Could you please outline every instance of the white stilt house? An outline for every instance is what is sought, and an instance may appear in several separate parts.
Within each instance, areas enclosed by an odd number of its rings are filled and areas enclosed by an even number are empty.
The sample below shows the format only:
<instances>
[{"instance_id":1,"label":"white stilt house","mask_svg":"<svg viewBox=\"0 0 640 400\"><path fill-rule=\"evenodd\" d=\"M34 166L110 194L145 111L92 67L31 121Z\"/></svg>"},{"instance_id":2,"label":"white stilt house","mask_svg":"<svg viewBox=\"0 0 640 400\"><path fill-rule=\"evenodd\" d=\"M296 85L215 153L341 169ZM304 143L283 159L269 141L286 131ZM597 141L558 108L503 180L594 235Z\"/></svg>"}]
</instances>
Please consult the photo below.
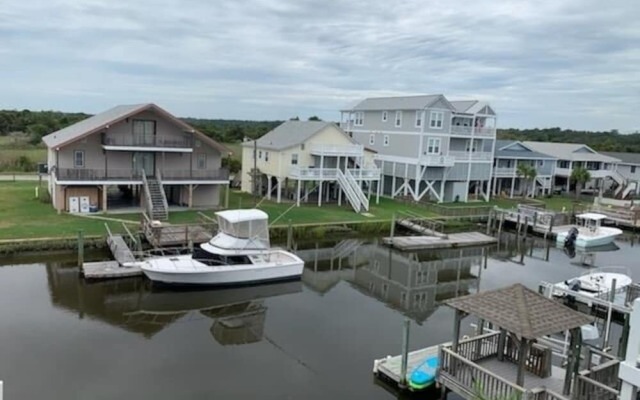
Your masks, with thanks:
<instances>
[{"instance_id":1,"label":"white stilt house","mask_svg":"<svg viewBox=\"0 0 640 400\"><path fill-rule=\"evenodd\" d=\"M340 206L344 198L356 212L368 211L371 196L375 195L377 203L380 193L380 172L373 160L375 152L357 143L336 125L332 123L319 121L287 121L257 140L243 142L243 152L242 191L259 194L280 202L284 199L294 201L298 204L314 201L320 206L324 202L337 201Z\"/></svg>"}]
</instances>

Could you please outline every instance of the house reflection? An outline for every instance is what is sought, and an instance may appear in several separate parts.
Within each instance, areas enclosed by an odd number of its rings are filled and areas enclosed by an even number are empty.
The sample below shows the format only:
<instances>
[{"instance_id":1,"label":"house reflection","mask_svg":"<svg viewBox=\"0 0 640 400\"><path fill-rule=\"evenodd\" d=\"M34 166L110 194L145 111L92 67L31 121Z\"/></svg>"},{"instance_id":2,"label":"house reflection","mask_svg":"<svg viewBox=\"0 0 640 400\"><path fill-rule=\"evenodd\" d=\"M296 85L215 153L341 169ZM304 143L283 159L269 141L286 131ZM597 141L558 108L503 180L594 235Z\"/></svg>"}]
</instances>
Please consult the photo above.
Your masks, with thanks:
<instances>
[{"instance_id":1,"label":"house reflection","mask_svg":"<svg viewBox=\"0 0 640 400\"><path fill-rule=\"evenodd\" d=\"M303 279L304 284L322 294L327 292L341 280L348 282L357 290L380 301L404 314L418 323L424 322L436 309L443 300L477 291L482 266L488 251L485 247L416 252L402 252L374 243L366 243L352 239L348 239L331 248L316 248L298 250L297 253L306 263Z\"/></svg>"},{"instance_id":2,"label":"house reflection","mask_svg":"<svg viewBox=\"0 0 640 400\"><path fill-rule=\"evenodd\" d=\"M178 321L183 322L206 319L213 320L210 331L215 340L222 345L234 345L252 343L262 340L267 311L265 300L272 297L301 292L303 283L296 281L238 288L197 290L152 290L148 281L141 279L125 279L87 283L78 277L78 269L57 263L48 263L46 268L51 299L54 305L77 314L79 318L92 318L149 338Z\"/></svg>"}]
</instances>

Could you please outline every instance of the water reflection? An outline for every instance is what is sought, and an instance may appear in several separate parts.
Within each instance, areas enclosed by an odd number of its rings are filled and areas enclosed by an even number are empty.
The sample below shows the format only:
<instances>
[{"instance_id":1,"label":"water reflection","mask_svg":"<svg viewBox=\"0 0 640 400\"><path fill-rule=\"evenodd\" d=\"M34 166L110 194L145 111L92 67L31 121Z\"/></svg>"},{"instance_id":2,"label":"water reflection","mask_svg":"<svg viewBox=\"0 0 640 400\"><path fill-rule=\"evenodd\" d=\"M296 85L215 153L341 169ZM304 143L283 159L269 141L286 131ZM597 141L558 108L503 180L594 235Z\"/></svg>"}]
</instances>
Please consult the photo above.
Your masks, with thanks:
<instances>
[{"instance_id":1,"label":"water reflection","mask_svg":"<svg viewBox=\"0 0 640 400\"><path fill-rule=\"evenodd\" d=\"M332 247L316 247L309 249L298 249L296 253L307 263L302 279L305 284L319 293L326 293L342 280L347 282L357 290L401 312L418 323L424 322L445 299L467 294L477 290L482 265L488 252L487 248L473 248L450 250L414 252L402 252L377 244L350 239L340 242Z\"/></svg>"},{"instance_id":2,"label":"water reflection","mask_svg":"<svg viewBox=\"0 0 640 400\"><path fill-rule=\"evenodd\" d=\"M263 302L268 298L301 292L303 284L299 281L278 283L251 287L199 290L173 290L152 288L147 281L140 279L126 279L88 283L78 278L78 269L53 262L46 267L50 292L53 304L74 312L81 318L95 318L128 331L141 334L145 337L150 338L177 321L186 322L205 318L213 320L210 331L214 339L221 345L233 345L259 342L263 338L267 309Z\"/></svg>"}]
</instances>

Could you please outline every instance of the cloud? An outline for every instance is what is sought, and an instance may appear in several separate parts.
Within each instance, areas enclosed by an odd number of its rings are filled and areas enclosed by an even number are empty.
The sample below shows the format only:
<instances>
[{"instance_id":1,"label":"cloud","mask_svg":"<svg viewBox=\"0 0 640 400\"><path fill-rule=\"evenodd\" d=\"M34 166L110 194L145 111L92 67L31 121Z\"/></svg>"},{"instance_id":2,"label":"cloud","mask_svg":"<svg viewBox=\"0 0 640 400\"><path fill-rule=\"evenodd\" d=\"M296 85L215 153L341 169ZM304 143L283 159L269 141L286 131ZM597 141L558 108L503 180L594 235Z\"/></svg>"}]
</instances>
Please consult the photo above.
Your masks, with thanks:
<instances>
[{"instance_id":1,"label":"cloud","mask_svg":"<svg viewBox=\"0 0 640 400\"><path fill-rule=\"evenodd\" d=\"M326 119L339 119L338 109L362 97L402 94L443 93L453 99L475 98L490 101L499 114L500 126L560 126L569 128L639 130L635 114L640 105L640 26L634 19L640 12L638 0L620 0L606 8L594 0L491 1L487 0L436 2L409 1L397 3L357 0L351 2L298 0L208 1L204 0L115 2L104 0L25 0L4 4L0 11L0 107L97 112L116 104L153 101L182 116L258 119L282 119L294 116L318 115Z\"/></svg>"}]
</instances>

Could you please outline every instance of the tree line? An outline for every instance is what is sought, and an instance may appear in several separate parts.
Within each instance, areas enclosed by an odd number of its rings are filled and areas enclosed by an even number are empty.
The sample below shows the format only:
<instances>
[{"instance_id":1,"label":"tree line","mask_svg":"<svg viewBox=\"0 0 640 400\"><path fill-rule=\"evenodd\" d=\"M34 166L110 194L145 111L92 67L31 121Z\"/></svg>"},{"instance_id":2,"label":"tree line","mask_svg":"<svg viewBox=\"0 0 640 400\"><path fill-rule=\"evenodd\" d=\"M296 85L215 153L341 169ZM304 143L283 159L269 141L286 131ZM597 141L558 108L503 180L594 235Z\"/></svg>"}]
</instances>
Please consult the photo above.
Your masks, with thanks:
<instances>
[{"instance_id":1,"label":"tree line","mask_svg":"<svg viewBox=\"0 0 640 400\"><path fill-rule=\"evenodd\" d=\"M581 131L557 128L547 128L521 129L507 128L498 130L498 139L505 139L535 141L564 142L585 144L599 151L640 152L640 133L628 134L620 134L617 130L605 131ZM20 132L28 134L32 144L39 144L43 136L91 116L83 113L67 113L55 111L0 110L0 135L7 135L13 132ZM230 143L242 141L244 137L252 139L258 138L282 123L284 121L257 121L191 118L181 118L186 122L207 135L219 141ZM308 120L320 120L315 115ZM292 120L299 120L297 116Z\"/></svg>"}]
</instances>

